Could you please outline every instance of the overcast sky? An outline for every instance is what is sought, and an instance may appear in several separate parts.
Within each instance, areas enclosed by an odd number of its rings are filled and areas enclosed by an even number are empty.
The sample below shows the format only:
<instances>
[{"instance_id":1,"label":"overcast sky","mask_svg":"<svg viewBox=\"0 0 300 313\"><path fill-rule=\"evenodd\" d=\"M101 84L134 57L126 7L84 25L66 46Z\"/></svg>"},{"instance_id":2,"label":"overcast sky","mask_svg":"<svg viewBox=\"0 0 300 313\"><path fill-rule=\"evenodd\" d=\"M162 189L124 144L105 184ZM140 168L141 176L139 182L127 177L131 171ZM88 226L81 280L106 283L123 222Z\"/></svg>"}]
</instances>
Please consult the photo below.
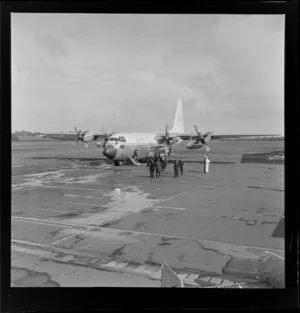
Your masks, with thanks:
<instances>
[{"instance_id":1,"label":"overcast sky","mask_svg":"<svg viewBox=\"0 0 300 313\"><path fill-rule=\"evenodd\" d=\"M178 97L183 99L185 131L191 132L195 123L201 131L215 130L215 134L236 133L284 133L284 15L175 15L101 14L30 14L18 13L12 15L12 130L26 130L46 132L72 130L74 125L81 129L89 128L95 132L104 130L129 131L150 131L163 132L166 123L172 125Z\"/></svg>"}]
</instances>

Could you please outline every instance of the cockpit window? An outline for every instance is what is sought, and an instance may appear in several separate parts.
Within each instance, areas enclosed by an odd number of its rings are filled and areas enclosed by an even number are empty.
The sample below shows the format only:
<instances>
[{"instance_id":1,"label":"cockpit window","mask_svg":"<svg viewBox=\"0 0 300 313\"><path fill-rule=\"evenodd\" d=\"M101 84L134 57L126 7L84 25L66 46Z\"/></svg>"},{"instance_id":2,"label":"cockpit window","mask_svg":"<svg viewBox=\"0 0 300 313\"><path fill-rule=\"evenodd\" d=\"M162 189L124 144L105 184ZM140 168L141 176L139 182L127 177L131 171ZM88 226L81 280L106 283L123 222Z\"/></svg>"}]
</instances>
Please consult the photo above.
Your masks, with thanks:
<instances>
[{"instance_id":1,"label":"cockpit window","mask_svg":"<svg viewBox=\"0 0 300 313\"><path fill-rule=\"evenodd\" d=\"M123 137L125 136L120 136L119 139L120 142L126 142L125 138Z\"/></svg>"}]
</instances>

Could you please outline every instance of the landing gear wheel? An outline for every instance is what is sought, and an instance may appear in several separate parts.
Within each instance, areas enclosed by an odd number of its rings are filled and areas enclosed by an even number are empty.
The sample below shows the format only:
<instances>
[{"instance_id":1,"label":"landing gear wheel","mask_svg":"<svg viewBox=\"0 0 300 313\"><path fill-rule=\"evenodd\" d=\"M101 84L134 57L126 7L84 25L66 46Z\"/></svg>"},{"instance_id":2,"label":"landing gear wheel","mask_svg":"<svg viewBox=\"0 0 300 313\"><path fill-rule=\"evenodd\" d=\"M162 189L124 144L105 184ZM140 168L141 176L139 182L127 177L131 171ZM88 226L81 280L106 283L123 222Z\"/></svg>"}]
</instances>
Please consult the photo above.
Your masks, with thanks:
<instances>
[{"instance_id":1,"label":"landing gear wheel","mask_svg":"<svg viewBox=\"0 0 300 313\"><path fill-rule=\"evenodd\" d=\"M114 161L114 165L117 166L121 166L122 164L122 162L120 161Z\"/></svg>"}]
</instances>

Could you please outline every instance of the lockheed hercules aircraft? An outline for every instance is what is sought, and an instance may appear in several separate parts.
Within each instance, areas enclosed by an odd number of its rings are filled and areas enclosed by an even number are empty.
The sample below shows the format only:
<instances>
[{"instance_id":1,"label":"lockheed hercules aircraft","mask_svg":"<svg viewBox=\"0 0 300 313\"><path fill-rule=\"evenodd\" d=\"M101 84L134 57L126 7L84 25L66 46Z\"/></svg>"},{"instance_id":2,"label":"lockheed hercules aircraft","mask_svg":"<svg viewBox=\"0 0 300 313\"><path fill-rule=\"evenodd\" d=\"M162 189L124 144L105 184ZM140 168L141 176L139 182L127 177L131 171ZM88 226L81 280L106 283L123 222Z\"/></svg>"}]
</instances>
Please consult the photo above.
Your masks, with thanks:
<instances>
[{"instance_id":1,"label":"lockheed hercules aircraft","mask_svg":"<svg viewBox=\"0 0 300 313\"><path fill-rule=\"evenodd\" d=\"M184 133L182 102L180 98L178 102L173 127L170 131L168 126L166 124L165 133L141 133L135 132L105 133L88 135L89 129L83 132L74 127L77 134L76 142L80 141L86 144L93 141L100 139L101 141L97 143L98 147L103 148L103 155L115 162L113 163L116 165L121 165L124 163L131 163L138 164L137 160L140 161L145 161L150 151L161 153L162 152L170 154L173 146L181 142L180 135ZM132 158L136 151L137 159Z\"/></svg>"},{"instance_id":2,"label":"lockheed hercules aircraft","mask_svg":"<svg viewBox=\"0 0 300 313\"><path fill-rule=\"evenodd\" d=\"M177 107L174 121L172 129L169 130L169 126L167 124L164 133L143 133L139 132L101 133L88 134L89 130L82 131L74 127L76 134L76 143L80 141L86 144L86 148L88 143L101 139L101 141L97 142L97 146L103 149L103 155L113 161L115 165L121 165L125 163L132 163L137 165L139 161L145 161L150 151L161 153L161 151L170 155L172 151L172 147L177 145L184 140L185 141L189 141L185 148L190 149L200 149L202 148L209 152L209 142L214 139L234 139L247 137L260 138L258 137L277 136L275 135L213 135L213 130L204 134L200 133L196 124L194 127L197 134L192 134L184 133L183 105L181 99L178 99ZM60 139L57 135L55 139ZM51 137L50 133L47 137ZM137 158L133 158L135 154Z\"/></svg>"}]
</instances>

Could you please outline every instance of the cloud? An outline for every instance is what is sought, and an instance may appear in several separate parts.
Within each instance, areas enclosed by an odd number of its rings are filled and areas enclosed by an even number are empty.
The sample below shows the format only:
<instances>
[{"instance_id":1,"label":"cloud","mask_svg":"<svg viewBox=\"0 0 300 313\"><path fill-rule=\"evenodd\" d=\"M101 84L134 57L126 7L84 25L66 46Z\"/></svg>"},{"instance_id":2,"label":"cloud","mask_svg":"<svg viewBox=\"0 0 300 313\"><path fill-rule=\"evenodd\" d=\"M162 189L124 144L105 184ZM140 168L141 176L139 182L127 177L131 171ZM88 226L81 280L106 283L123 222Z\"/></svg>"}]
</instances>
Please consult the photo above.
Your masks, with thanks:
<instances>
[{"instance_id":1,"label":"cloud","mask_svg":"<svg viewBox=\"0 0 300 313\"><path fill-rule=\"evenodd\" d=\"M44 35L46 36L37 36L35 39L35 40L40 46L44 48L53 56L67 56L69 55L68 51L64 48L61 40L52 36L48 35Z\"/></svg>"},{"instance_id":2,"label":"cloud","mask_svg":"<svg viewBox=\"0 0 300 313\"><path fill-rule=\"evenodd\" d=\"M115 76L115 75L111 73L104 73L103 76L104 78L108 78L108 79L116 77Z\"/></svg>"},{"instance_id":3,"label":"cloud","mask_svg":"<svg viewBox=\"0 0 300 313\"><path fill-rule=\"evenodd\" d=\"M12 49L13 109L19 117L18 122L24 128L33 125L46 125L54 131L65 127L69 129L75 122L99 131L102 126L117 126L118 130L156 131L164 128L165 122L172 123L177 97L183 98L186 131L195 123L206 129L214 128L218 131L231 132L246 132L252 130L255 123L257 129L267 129L274 133L283 118L283 76L284 16L220 15L171 15L81 14L46 14L14 15L12 26ZM56 115L63 116L66 112L73 112L66 118L66 124L60 117L55 120ZM41 114L46 117L41 121ZM53 106L57 111L52 113Z\"/></svg>"},{"instance_id":4,"label":"cloud","mask_svg":"<svg viewBox=\"0 0 300 313\"><path fill-rule=\"evenodd\" d=\"M179 82L179 83L184 84L191 87L196 93L199 93L199 91L204 90L214 85L215 81L214 77L213 77L212 73L208 73L204 75L194 75L187 77Z\"/></svg>"},{"instance_id":5,"label":"cloud","mask_svg":"<svg viewBox=\"0 0 300 313\"><path fill-rule=\"evenodd\" d=\"M193 55L194 68L200 73L193 73L192 69L180 72L186 74L176 82L179 84L188 86L200 97L202 102L206 103L205 110L215 110L215 116L219 116L221 121L223 113L228 112L227 118L239 117L244 120L263 117L268 121L273 118L283 117L284 58L282 52L284 44L284 16L249 16L221 16L215 24L211 24L208 31L209 36L199 36L201 42L197 42L197 38L186 47ZM174 71L176 64L181 59L177 57L172 64ZM213 60L210 64L203 61L205 56ZM180 53L185 52L180 49Z\"/></svg>"},{"instance_id":6,"label":"cloud","mask_svg":"<svg viewBox=\"0 0 300 313\"><path fill-rule=\"evenodd\" d=\"M133 73L129 76L132 78L138 79L138 80L146 82L154 82L155 80L155 73L152 71L138 71Z\"/></svg>"}]
</instances>

